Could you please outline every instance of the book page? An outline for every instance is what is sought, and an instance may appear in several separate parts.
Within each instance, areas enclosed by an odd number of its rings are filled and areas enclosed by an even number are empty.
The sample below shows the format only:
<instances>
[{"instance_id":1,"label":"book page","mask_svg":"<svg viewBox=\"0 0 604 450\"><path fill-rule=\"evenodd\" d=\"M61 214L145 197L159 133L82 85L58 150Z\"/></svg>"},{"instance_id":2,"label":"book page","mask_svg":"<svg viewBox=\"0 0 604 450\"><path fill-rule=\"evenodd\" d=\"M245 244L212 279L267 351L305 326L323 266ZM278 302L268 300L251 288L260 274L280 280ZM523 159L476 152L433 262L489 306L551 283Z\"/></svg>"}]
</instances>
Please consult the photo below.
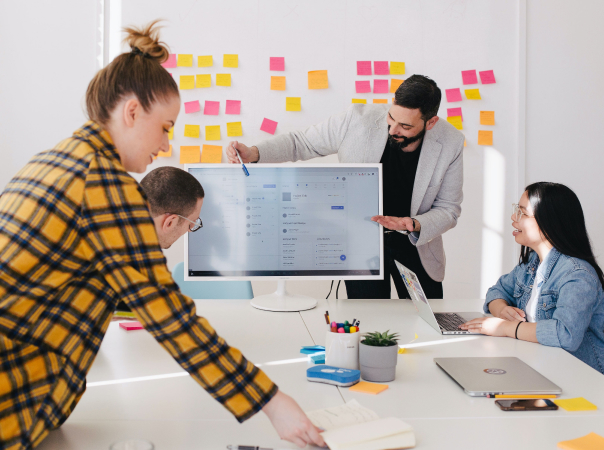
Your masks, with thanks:
<instances>
[{"instance_id":1,"label":"book page","mask_svg":"<svg viewBox=\"0 0 604 450\"><path fill-rule=\"evenodd\" d=\"M313 411L306 414L314 425L325 430L330 430L351 425L363 423L379 419L379 416L373 411L363 407L354 399L344 405L336 407Z\"/></svg>"}]
</instances>

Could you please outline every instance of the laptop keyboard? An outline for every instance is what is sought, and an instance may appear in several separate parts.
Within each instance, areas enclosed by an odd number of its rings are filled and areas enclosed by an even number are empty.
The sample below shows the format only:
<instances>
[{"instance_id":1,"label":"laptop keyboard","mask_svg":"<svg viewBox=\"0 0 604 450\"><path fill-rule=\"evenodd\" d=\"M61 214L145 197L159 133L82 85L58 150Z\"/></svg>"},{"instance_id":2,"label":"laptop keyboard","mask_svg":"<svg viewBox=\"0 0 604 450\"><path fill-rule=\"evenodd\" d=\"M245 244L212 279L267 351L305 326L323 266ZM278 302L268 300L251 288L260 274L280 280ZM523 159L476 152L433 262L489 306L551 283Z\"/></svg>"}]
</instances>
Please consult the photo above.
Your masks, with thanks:
<instances>
[{"instance_id":1,"label":"laptop keyboard","mask_svg":"<svg viewBox=\"0 0 604 450\"><path fill-rule=\"evenodd\" d=\"M458 326L466 322L462 317L455 313L435 313L436 320L441 328L445 331L459 331Z\"/></svg>"}]
</instances>

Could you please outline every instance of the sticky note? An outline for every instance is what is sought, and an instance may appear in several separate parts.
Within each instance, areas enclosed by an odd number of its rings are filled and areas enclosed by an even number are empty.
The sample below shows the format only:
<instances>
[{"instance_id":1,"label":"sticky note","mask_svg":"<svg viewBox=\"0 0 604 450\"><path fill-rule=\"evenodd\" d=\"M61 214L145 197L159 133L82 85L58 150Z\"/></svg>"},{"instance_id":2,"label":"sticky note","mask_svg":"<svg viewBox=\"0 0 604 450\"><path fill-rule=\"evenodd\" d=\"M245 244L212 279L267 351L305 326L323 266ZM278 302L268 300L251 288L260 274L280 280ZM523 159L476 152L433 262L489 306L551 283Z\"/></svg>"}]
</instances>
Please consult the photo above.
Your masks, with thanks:
<instances>
[{"instance_id":1,"label":"sticky note","mask_svg":"<svg viewBox=\"0 0 604 450\"><path fill-rule=\"evenodd\" d=\"M199 74L197 75L196 76L196 87L199 88L204 88L211 87L212 84L211 79L211 74Z\"/></svg>"},{"instance_id":2,"label":"sticky note","mask_svg":"<svg viewBox=\"0 0 604 450\"><path fill-rule=\"evenodd\" d=\"M286 90L286 77L284 76L271 76L271 80L270 89L273 90L279 90L283 91Z\"/></svg>"},{"instance_id":3,"label":"sticky note","mask_svg":"<svg viewBox=\"0 0 604 450\"><path fill-rule=\"evenodd\" d=\"M355 83L356 93L370 93L371 91L371 86L370 81L356 81Z\"/></svg>"},{"instance_id":4,"label":"sticky note","mask_svg":"<svg viewBox=\"0 0 604 450\"><path fill-rule=\"evenodd\" d=\"M562 441L557 444L558 448L565 450L600 450L604 448L604 437L592 432L584 436L573 440Z\"/></svg>"},{"instance_id":5,"label":"sticky note","mask_svg":"<svg viewBox=\"0 0 604 450\"><path fill-rule=\"evenodd\" d=\"M285 70L284 61L284 57L270 57L270 70L273 71L283 71Z\"/></svg>"},{"instance_id":6,"label":"sticky note","mask_svg":"<svg viewBox=\"0 0 604 450\"><path fill-rule=\"evenodd\" d=\"M198 67L209 67L213 66L213 56L211 55L207 55L205 56L198 56Z\"/></svg>"},{"instance_id":7,"label":"sticky note","mask_svg":"<svg viewBox=\"0 0 604 450\"><path fill-rule=\"evenodd\" d=\"M464 139L464 147L467 147L467 141L468 140Z\"/></svg>"},{"instance_id":8,"label":"sticky note","mask_svg":"<svg viewBox=\"0 0 604 450\"><path fill-rule=\"evenodd\" d=\"M216 85L219 86L231 86L231 74L216 74Z\"/></svg>"},{"instance_id":9,"label":"sticky note","mask_svg":"<svg viewBox=\"0 0 604 450\"><path fill-rule=\"evenodd\" d=\"M227 130L227 136L232 137L242 136L243 134L241 122L232 122L226 124Z\"/></svg>"},{"instance_id":10,"label":"sticky note","mask_svg":"<svg viewBox=\"0 0 604 450\"><path fill-rule=\"evenodd\" d=\"M389 93L388 79L374 79L374 82L373 93Z\"/></svg>"},{"instance_id":11,"label":"sticky note","mask_svg":"<svg viewBox=\"0 0 604 450\"><path fill-rule=\"evenodd\" d=\"M397 353L400 354L404 354L406 352L406 348L402 347L401 349L400 347Z\"/></svg>"},{"instance_id":12,"label":"sticky note","mask_svg":"<svg viewBox=\"0 0 604 450\"><path fill-rule=\"evenodd\" d=\"M352 101L352 103L365 104L367 103L366 99L357 99L353 98Z\"/></svg>"},{"instance_id":13,"label":"sticky note","mask_svg":"<svg viewBox=\"0 0 604 450\"><path fill-rule=\"evenodd\" d=\"M576 397L578 398L564 399L557 399L552 401L562 408L568 411L581 411L598 410L597 406L582 397Z\"/></svg>"},{"instance_id":14,"label":"sticky note","mask_svg":"<svg viewBox=\"0 0 604 450\"><path fill-rule=\"evenodd\" d=\"M463 129L462 120L461 116L449 116L451 117L447 117L447 121L455 127L456 129L461 130Z\"/></svg>"},{"instance_id":15,"label":"sticky note","mask_svg":"<svg viewBox=\"0 0 604 450\"><path fill-rule=\"evenodd\" d=\"M479 130L478 133L478 145L493 145L493 131L489 130Z\"/></svg>"},{"instance_id":16,"label":"sticky note","mask_svg":"<svg viewBox=\"0 0 604 450\"><path fill-rule=\"evenodd\" d=\"M180 146L180 164L196 163L200 163L200 146Z\"/></svg>"},{"instance_id":17,"label":"sticky note","mask_svg":"<svg viewBox=\"0 0 604 450\"><path fill-rule=\"evenodd\" d=\"M194 100L196 101L185 102L184 105L185 109L185 113L188 114L200 111L200 105L198 100Z\"/></svg>"},{"instance_id":18,"label":"sticky note","mask_svg":"<svg viewBox=\"0 0 604 450\"><path fill-rule=\"evenodd\" d=\"M200 129L200 125L185 125L184 134L185 137L199 138Z\"/></svg>"},{"instance_id":19,"label":"sticky note","mask_svg":"<svg viewBox=\"0 0 604 450\"><path fill-rule=\"evenodd\" d=\"M220 102L216 101L205 101L204 108L204 115L218 115L219 113L219 108Z\"/></svg>"},{"instance_id":20,"label":"sticky note","mask_svg":"<svg viewBox=\"0 0 604 450\"><path fill-rule=\"evenodd\" d=\"M469 100L480 100L481 98L480 94L479 89L467 89L465 90L466 98Z\"/></svg>"},{"instance_id":21,"label":"sticky note","mask_svg":"<svg viewBox=\"0 0 604 450\"><path fill-rule=\"evenodd\" d=\"M175 54L169 54L168 58L165 62L160 65L165 68L176 68L177 66L177 55Z\"/></svg>"},{"instance_id":22,"label":"sticky note","mask_svg":"<svg viewBox=\"0 0 604 450\"><path fill-rule=\"evenodd\" d=\"M390 93L396 93L396 91L400 85L405 81L401 79L391 79L390 82L391 82L390 87Z\"/></svg>"},{"instance_id":23,"label":"sticky note","mask_svg":"<svg viewBox=\"0 0 604 450\"><path fill-rule=\"evenodd\" d=\"M349 391L366 393L375 395L389 388L389 386L385 384L372 383L361 381L360 382L350 387Z\"/></svg>"},{"instance_id":24,"label":"sticky note","mask_svg":"<svg viewBox=\"0 0 604 450\"><path fill-rule=\"evenodd\" d=\"M205 136L206 134L205 140L219 140L221 139L221 135L220 126L206 126L205 129Z\"/></svg>"},{"instance_id":25,"label":"sticky note","mask_svg":"<svg viewBox=\"0 0 604 450\"><path fill-rule=\"evenodd\" d=\"M371 61L357 61L357 75L372 75L372 66Z\"/></svg>"},{"instance_id":26,"label":"sticky note","mask_svg":"<svg viewBox=\"0 0 604 450\"><path fill-rule=\"evenodd\" d=\"M200 163L221 163L222 157L222 146L208 145L204 144L202 148Z\"/></svg>"},{"instance_id":27,"label":"sticky note","mask_svg":"<svg viewBox=\"0 0 604 450\"><path fill-rule=\"evenodd\" d=\"M475 84L479 83L478 82L476 72L476 70L468 70L460 72L462 73L462 80L464 85Z\"/></svg>"},{"instance_id":28,"label":"sticky note","mask_svg":"<svg viewBox=\"0 0 604 450\"><path fill-rule=\"evenodd\" d=\"M447 99L447 102L455 102L462 101L462 99L461 92L459 88L455 88L453 89L449 89L445 90Z\"/></svg>"},{"instance_id":29,"label":"sticky note","mask_svg":"<svg viewBox=\"0 0 604 450\"><path fill-rule=\"evenodd\" d=\"M239 115L240 113L241 105L241 101L237 100L226 100L226 106L225 113L228 114L235 115Z\"/></svg>"},{"instance_id":30,"label":"sticky note","mask_svg":"<svg viewBox=\"0 0 604 450\"><path fill-rule=\"evenodd\" d=\"M238 55L236 54L224 54L223 57L223 67L234 68L238 68Z\"/></svg>"},{"instance_id":31,"label":"sticky note","mask_svg":"<svg viewBox=\"0 0 604 450\"><path fill-rule=\"evenodd\" d=\"M276 130L277 124L279 124L275 121L269 120L271 119L264 118L260 128L261 131L264 131L270 134L274 135Z\"/></svg>"},{"instance_id":32,"label":"sticky note","mask_svg":"<svg viewBox=\"0 0 604 450\"><path fill-rule=\"evenodd\" d=\"M390 75L389 65L389 61L374 61L374 73L377 75Z\"/></svg>"},{"instance_id":33,"label":"sticky note","mask_svg":"<svg viewBox=\"0 0 604 450\"><path fill-rule=\"evenodd\" d=\"M124 329L128 331L144 329L141 323L137 321L132 321L130 322L121 322L119 323L119 327Z\"/></svg>"},{"instance_id":34,"label":"sticky note","mask_svg":"<svg viewBox=\"0 0 604 450\"><path fill-rule=\"evenodd\" d=\"M308 71L308 89L328 89L328 70L318 70L316 71Z\"/></svg>"},{"instance_id":35,"label":"sticky note","mask_svg":"<svg viewBox=\"0 0 604 450\"><path fill-rule=\"evenodd\" d=\"M373 103L376 104L386 104L388 103L387 99L373 99Z\"/></svg>"},{"instance_id":36,"label":"sticky note","mask_svg":"<svg viewBox=\"0 0 604 450\"><path fill-rule=\"evenodd\" d=\"M447 116L449 117L456 116L460 116L462 121L463 121L462 107L458 107L456 108L448 108L447 111Z\"/></svg>"},{"instance_id":37,"label":"sticky note","mask_svg":"<svg viewBox=\"0 0 604 450\"><path fill-rule=\"evenodd\" d=\"M180 88L181 90L194 89L195 85L195 77L192 75L181 75L180 78Z\"/></svg>"},{"instance_id":38,"label":"sticky note","mask_svg":"<svg viewBox=\"0 0 604 450\"><path fill-rule=\"evenodd\" d=\"M180 67L192 67L193 65L193 55L191 54L178 54L177 62L177 66Z\"/></svg>"},{"instance_id":39,"label":"sticky note","mask_svg":"<svg viewBox=\"0 0 604 450\"><path fill-rule=\"evenodd\" d=\"M390 74L393 75L401 75L405 74L405 63L403 62L395 62L391 61L390 64Z\"/></svg>"},{"instance_id":40,"label":"sticky note","mask_svg":"<svg viewBox=\"0 0 604 450\"><path fill-rule=\"evenodd\" d=\"M168 136L169 140L172 140L173 139L174 131L174 127L172 127L169 131Z\"/></svg>"},{"instance_id":41,"label":"sticky note","mask_svg":"<svg viewBox=\"0 0 604 450\"><path fill-rule=\"evenodd\" d=\"M496 82L493 70L486 70L488 71L483 71L479 72L482 84L492 84L496 83Z\"/></svg>"},{"instance_id":42,"label":"sticky note","mask_svg":"<svg viewBox=\"0 0 604 450\"><path fill-rule=\"evenodd\" d=\"M301 111L301 97L286 97L286 111Z\"/></svg>"},{"instance_id":43,"label":"sticky note","mask_svg":"<svg viewBox=\"0 0 604 450\"><path fill-rule=\"evenodd\" d=\"M163 151L158 152L158 157L171 157L172 155L172 145L169 145L169 147L168 151L163 152Z\"/></svg>"},{"instance_id":44,"label":"sticky note","mask_svg":"<svg viewBox=\"0 0 604 450\"><path fill-rule=\"evenodd\" d=\"M494 111L480 111L480 124L483 125L495 125Z\"/></svg>"}]
</instances>

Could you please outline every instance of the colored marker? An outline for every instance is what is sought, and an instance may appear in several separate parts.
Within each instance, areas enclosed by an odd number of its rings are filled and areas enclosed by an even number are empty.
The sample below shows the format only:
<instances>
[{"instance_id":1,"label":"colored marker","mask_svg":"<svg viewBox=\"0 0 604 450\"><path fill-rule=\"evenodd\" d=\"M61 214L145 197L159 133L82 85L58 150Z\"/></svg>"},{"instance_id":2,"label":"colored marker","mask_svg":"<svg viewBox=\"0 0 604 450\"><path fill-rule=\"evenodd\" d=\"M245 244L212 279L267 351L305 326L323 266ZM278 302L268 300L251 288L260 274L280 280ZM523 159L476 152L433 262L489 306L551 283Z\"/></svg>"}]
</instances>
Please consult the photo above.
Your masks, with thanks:
<instances>
[{"instance_id":1,"label":"colored marker","mask_svg":"<svg viewBox=\"0 0 604 450\"><path fill-rule=\"evenodd\" d=\"M237 150L232 143L231 145L235 151L238 159L242 166L242 168L246 176L250 176L250 175ZM236 140L235 143L237 143Z\"/></svg>"},{"instance_id":2,"label":"colored marker","mask_svg":"<svg viewBox=\"0 0 604 450\"><path fill-rule=\"evenodd\" d=\"M345 333L345 332L344 328L338 328L338 333Z\"/></svg>"},{"instance_id":3,"label":"colored marker","mask_svg":"<svg viewBox=\"0 0 604 450\"><path fill-rule=\"evenodd\" d=\"M331 332L337 333L337 327L333 326L331 328Z\"/></svg>"}]
</instances>

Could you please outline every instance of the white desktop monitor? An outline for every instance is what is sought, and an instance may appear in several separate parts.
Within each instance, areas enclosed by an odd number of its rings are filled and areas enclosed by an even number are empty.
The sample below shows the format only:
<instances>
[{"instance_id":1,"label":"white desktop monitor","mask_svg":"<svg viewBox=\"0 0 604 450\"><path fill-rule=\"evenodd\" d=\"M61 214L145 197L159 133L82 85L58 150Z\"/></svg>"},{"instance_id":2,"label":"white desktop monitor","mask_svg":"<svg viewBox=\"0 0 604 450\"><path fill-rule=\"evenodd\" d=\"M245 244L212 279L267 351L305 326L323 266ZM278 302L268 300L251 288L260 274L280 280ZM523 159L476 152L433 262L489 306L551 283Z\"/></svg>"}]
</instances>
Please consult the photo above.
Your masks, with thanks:
<instances>
[{"instance_id":1,"label":"white desktop monitor","mask_svg":"<svg viewBox=\"0 0 604 450\"><path fill-rule=\"evenodd\" d=\"M250 175L246 176L240 164L186 164L185 169L202 183L205 194L201 215L203 226L198 232L185 234L184 267L185 281L274 279L279 281L277 291L273 294L255 297L251 303L256 308L275 311L296 311L314 308L318 302L314 298L288 294L285 289L285 280L376 280L384 278L383 234L381 225L371 221L371 217L382 213L382 181L381 164L339 164L290 163L286 164L250 164L246 166Z\"/></svg>"}]
</instances>

